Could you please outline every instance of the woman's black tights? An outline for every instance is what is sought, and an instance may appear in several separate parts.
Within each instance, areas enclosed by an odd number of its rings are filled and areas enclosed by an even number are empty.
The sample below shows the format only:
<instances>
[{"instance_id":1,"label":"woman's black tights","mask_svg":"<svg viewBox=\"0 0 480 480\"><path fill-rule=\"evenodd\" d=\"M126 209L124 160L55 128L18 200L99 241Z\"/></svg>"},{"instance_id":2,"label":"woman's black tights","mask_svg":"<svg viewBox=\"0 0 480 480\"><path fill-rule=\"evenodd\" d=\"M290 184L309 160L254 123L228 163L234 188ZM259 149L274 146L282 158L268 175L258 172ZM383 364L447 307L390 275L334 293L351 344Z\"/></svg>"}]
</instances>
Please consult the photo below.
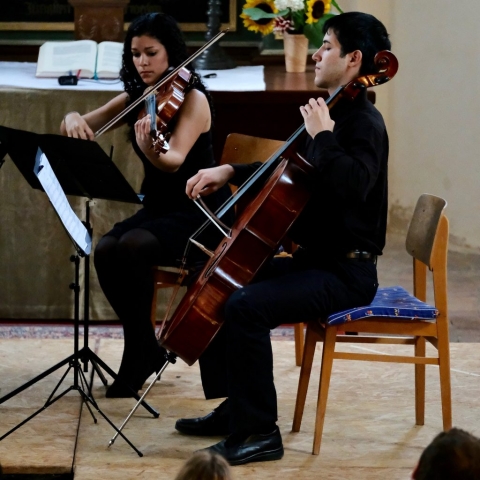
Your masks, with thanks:
<instances>
[{"instance_id":1,"label":"woman's black tights","mask_svg":"<svg viewBox=\"0 0 480 480\"><path fill-rule=\"evenodd\" d=\"M136 391L140 389L147 378L155 371L159 371L164 362L163 355L164 351L159 345L155 337L155 332L150 320L150 313L154 287L152 265L168 265L168 259L172 257L153 234L146 230L137 227L118 238L106 235L100 240L95 250L94 262L100 284L107 299L122 323L124 334L124 350L118 375L121 382L115 381L106 392L108 397L132 396L126 384Z\"/></svg>"}]
</instances>

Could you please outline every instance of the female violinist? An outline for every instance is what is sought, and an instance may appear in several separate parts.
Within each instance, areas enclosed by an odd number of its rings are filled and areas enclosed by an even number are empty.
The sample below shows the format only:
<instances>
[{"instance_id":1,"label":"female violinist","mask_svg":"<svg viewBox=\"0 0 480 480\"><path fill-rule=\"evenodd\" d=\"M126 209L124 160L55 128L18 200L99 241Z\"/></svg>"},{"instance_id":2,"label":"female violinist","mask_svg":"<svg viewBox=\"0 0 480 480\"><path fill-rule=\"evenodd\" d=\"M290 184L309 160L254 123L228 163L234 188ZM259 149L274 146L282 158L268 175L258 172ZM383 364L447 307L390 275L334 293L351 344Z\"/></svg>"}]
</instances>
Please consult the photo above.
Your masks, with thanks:
<instances>
[{"instance_id":1,"label":"female violinist","mask_svg":"<svg viewBox=\"0 0 480 480\"><path fill-rule=\"evenodd\" d=\"M150 319L150 310L153 293L153 276L151 267L155 265L178 266L190 236L205 222L204 215L185 193L186 181L200 169L215 166L211 141L212 116L211 99L198 74L191 70L191 78L184 92L184 99L168 125L170 136L168 140L169 149L163 152L152 147L151 116L147 114L138 119L139 113L143 108L143 102L129 112L121 121L128 124L133 147L143 164L145 174L141 190L144 196L143 207L135 215L116 224L103 237L95 248L94 263L102 290L122 323L124 334L124 350L117 380L107 389L106 397L130 397L132 389L137 392L151 374L159 371L164 362L163 350L158 344ZM159 13L140 16L132 22L128 30L124 44L121 78L125 91L101 107L84 115L74 112L66 114L61 125L62 134L77 138L93 140L95 132L121 113L125 108L143 95L146 88L155 85L161 78L188 58L185 43L178 25L172 17ZM226 185L208 198L208 207L215 211L230 194ZM202 244L214 249L222 237L211 227L202 232ZM196 248L191 248L188 266L199 265L207 259L206 255Z\"/></svg>"}]
</instances>

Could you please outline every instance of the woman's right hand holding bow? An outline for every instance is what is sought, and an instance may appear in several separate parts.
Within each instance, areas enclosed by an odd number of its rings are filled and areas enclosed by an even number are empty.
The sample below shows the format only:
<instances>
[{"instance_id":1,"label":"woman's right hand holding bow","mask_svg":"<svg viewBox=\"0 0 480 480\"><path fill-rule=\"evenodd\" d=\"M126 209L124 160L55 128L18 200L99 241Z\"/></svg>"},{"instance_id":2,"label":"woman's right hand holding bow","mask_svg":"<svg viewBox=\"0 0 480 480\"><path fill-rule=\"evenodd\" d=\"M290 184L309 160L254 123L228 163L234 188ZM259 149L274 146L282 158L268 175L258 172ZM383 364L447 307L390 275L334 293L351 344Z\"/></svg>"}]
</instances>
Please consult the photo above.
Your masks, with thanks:
<instances>
[{"instance_id":1,"label":"woman's right hand holding bow","mask_svg":"<svg viewBox=\"0 0 480 480\"><path fill-rule=\"evenodd\" d=\"M78 138L86 140L93 140L95 136L94 133L85 120L77 111L73 111L68 113L64 116L63 121L61 126L62 134L63 130L68 137Z\"/></svg>"}]
</instances>

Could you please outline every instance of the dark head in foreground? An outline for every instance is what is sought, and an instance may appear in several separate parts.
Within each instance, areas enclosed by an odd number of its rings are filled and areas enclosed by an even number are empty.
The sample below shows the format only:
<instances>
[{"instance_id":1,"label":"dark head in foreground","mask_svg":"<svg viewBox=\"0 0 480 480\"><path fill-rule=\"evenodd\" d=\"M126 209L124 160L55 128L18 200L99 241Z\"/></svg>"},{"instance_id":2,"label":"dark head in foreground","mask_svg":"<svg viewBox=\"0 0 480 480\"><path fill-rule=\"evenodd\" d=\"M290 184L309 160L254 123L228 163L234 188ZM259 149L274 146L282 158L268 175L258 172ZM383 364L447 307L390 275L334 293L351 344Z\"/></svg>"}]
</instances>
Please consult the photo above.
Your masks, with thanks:
<instances>
[{"instance_id":1,"label":"dark head in foreground","mask_svg":"<svg viewBox=\"0 0 480 480\"><path fill-rule=\"evenodd\" d=\"M421 456L418 464L412 475L412 480L480 480L480 439L463 430L457 428L453 428L447 432L442 432L435 437L430 444L426 447Z\"/></svg>"}]
</instances>

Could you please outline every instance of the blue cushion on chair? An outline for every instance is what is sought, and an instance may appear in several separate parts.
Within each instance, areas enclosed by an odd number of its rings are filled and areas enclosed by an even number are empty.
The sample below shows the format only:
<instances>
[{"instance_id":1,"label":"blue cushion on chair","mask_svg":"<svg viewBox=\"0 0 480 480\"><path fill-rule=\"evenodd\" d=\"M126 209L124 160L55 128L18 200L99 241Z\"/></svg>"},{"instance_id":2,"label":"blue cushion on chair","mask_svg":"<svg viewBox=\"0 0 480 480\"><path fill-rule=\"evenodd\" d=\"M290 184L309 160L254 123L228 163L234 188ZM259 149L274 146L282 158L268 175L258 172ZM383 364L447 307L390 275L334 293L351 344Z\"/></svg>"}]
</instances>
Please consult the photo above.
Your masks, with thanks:
<instances>
[{"instance_id":1,"label":"blue cushion on chair","mask_svg":"<svg viewBox=\"0 0 480 480\"><path fill-rule=\"evenodd\" d=\"M387 287L379 288L373 301L370 305L346 310L332 314L327 319L327 324L332 325L337 325L357 320L373 317L389 317L393 319L399 318L412 320L417 319L434 320L438 315L438 310L434 307L421 301L400 286Z\"/></svg>"}]
</instances>

